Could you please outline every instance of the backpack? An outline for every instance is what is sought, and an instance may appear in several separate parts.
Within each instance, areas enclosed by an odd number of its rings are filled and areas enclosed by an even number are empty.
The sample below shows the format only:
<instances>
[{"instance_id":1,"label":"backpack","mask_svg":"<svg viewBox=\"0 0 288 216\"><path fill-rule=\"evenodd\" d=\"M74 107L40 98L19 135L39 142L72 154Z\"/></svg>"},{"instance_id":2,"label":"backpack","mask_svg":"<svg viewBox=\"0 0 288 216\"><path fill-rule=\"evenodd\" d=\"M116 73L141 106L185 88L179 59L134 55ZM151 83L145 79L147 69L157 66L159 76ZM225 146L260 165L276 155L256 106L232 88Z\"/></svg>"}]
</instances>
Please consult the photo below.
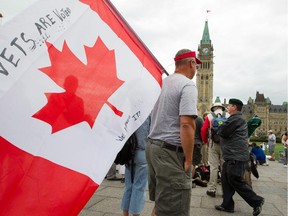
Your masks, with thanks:
<instances>
[{"instance_id":1,"label":"backpack","mask_svg":"<svg viewBox=\"0 0 288 216\"><path fill-rule=\"evenodd\" d=\"M121 164L119 165L129 164L129 161L132 160L132 165L133 163L133 161L137 144L136 136L134 132L128 139L125 143L121 150L118 153L114 161L115 164Z\"/></svg>"},{"instance_id":2,"label":"backpack","mask_svg":"<svg viewBox=\"0 0 288 216\"><path fill-rule=\"evenodd\" d=\"M220 126L225 122L227 121L227 118L225 116L226 114L225 110L222 114L221 116L221 114L217 114L217 116L213 111L212 114L213 118L211 124L211 138L214 143L220 143L220 136L218 135Z\"/></svg>"},{"instance_id":3,"label":"backpack","mask_svg":"<svg viewBox=\"0 0 288 216\"><path fill-rule=\"evenodd\" d=\"M254 176L258 179L259 178L259 174L257 168L257 163L256 156L252 153L250 151L249 157L250 161L248 170L249 168L250 170Z\"/></svg>"}]
</instances>

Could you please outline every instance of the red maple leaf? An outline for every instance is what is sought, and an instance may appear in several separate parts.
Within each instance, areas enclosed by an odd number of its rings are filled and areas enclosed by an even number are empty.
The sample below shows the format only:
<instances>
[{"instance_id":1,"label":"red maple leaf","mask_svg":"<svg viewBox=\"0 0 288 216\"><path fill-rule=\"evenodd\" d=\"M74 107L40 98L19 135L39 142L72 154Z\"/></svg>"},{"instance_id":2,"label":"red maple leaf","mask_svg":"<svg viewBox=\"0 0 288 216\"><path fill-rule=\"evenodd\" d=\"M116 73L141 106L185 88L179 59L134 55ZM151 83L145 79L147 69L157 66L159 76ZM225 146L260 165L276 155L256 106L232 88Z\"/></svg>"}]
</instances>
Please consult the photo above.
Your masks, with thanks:
<instances>
[{"instance_id":1,"label":"red maple leaf","mask_svg":"<svg viewBox=\"0 0 288 216\"><path fill-rule=\"evenodd\" d=\"M70 50L65 41L62 51L58 51L53 45L47 43L50 58L51 62L51 66L39 69L47 75L60 86L66 90L64 93L47 93L45 94L48 100L47 104L43 108L32 116L46 122L52 126L52 133L53 133L79 123L85 121L92 127L99 112L104 104L105 103L113 110L115 114L121 116L122 112L116 109L113 105L108 102L108 99L124 82L118 79L116 73L115 56L114 51L109 50L102 41L99 36L94 46L90 48L85 46L85 50L87 58L87 65L83 64Z\"/></svg>"}]
</instances>

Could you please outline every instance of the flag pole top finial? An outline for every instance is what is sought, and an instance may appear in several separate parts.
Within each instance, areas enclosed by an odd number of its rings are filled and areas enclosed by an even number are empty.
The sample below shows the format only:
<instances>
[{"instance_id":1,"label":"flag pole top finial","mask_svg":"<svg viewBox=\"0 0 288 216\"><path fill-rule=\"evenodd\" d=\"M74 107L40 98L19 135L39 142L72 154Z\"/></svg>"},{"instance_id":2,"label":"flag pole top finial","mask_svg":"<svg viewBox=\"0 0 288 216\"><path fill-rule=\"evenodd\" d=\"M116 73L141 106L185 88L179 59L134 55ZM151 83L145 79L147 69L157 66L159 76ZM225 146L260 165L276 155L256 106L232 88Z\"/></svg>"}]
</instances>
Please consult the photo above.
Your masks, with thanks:
<instances>
[{"instance_id":1,"label":"flag pole top finial","mask_svg":"<svg viewBox=\"0 0 288 216\"><path fill-rule=\"evenodd\" d=\"M206 10L206 21L208 21L208 13L212 11L210 10Z\"/></svg>"}]
</instances>

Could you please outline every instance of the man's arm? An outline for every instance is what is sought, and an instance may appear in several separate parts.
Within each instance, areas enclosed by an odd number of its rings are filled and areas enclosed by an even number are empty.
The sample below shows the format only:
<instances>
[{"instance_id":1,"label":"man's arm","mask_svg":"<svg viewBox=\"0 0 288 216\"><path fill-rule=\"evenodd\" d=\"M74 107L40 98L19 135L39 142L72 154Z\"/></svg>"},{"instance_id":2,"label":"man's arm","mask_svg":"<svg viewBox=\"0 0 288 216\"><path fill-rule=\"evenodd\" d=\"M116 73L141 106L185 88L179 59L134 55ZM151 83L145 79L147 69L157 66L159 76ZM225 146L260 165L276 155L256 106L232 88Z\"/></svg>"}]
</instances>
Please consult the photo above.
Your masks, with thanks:
<instances>
[{"instance_id":1,"label":"man's arm","mask_svg":"<svg viewBox=\"0 0 288 216\"><path fill-rule=\"evenodd\" d=\"M284 145L286 143L287 137L285 134L283 134L281 139L281 143Z\"/></svg>"},{"instance_id":2,"label":"man's arm","mask_svg":"<svg viewBox=\"0 0 288 216\"><path fill-rule=\"evenodd\" d=\"M286 141L287 139L287 135L283 134L282 138L281 139L281 143L285 146L287 146Z\"/></svg>"},{"instance_id":3,"label":"man's arm","mask_svg":"<svg viewBox=\"0 0 288 216\"><path fill-rule=\"evenodd\" d=\"M234 132L237 128L246 123L244 119L234 119L236 118L232 117L233 116L229 117L227 121L222 124L219 129L219 135L224 138L227 138L233 135Z\"/></svg>"},{"instance_id":4,"label":"man's arm","mask_svg":"<svg viewBox=\"0 0 288 216\"><path fill-rule=\"evenodd\" d=\"M193 116L189 116L183 115L185 116L180 116L180 134L181 144L184 152L185 158L184 167L185 171L188 171L192 163L193 157L194 144L195 132L196 125L195 124L195 120Z\"/></svg>"},{"instance_id":5,"label":"man's arm","mask_svg":"<svg viewBox=\"0 0 288 216\"><path fill-rule=\"evenodd\" d=\"M275 145L276 143L276 136L277 135L273 134L273 141Z\"/></svg>"}]
</instances>

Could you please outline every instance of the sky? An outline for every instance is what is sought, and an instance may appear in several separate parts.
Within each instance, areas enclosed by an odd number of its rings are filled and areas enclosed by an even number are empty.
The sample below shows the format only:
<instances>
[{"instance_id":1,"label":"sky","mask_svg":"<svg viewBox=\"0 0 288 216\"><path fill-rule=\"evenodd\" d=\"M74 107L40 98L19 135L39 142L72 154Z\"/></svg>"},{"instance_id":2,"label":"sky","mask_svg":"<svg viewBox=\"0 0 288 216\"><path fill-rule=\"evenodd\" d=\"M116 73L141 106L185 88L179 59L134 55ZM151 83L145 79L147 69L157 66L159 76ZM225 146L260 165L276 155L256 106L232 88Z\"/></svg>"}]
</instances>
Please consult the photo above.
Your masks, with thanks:
<instances>
[{"instance_id":1,"label":"sky","mask_svg":"<svg viewBox=\"0 0 288 216\"><path fill-rule=\"evenodd\" d=\"M173 59L177 51L183 48L197 50L201 40L206 19L208 21L209 31L214 50L214 69L213 102L218 95L223 103L225 99L238 98L246 104L249 98L255 99L257 91L270 99L273 105L282 105L283 101L288 101L287 97L288 51L288 17L287 0L224 0L218 1L210 0L123 0L110 0L156 58L169 74L174 73L174 63ZM1 27L5 26L14 17L37 0L0 0L0 12L3 16Z\"/></svg>"}]
</instances>

